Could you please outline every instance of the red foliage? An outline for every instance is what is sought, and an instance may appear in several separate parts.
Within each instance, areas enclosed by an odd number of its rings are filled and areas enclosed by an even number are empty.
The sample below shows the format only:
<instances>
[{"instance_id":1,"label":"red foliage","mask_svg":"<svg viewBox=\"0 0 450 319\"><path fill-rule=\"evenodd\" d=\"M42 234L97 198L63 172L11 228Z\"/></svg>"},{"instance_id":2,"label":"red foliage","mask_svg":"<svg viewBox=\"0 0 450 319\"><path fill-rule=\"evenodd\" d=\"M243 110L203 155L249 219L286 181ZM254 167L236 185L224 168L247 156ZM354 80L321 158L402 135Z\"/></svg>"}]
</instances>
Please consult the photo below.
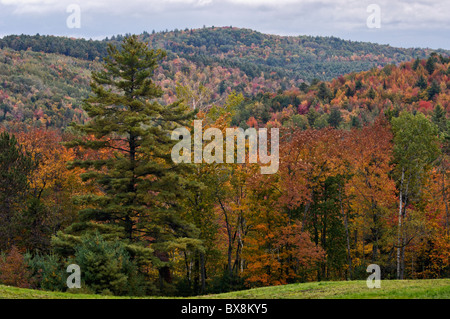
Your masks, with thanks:
<instances>
[{"instance_id":1,"label":"red foliage","mask_svg":"<svg viewBox=\"0 0 450 319\"><path fill-rule=\"evenodd\" d=\"M13 246L8 254L4 260L0 260L0 282L5 285L8 285L23 288L31 288L33 287L31 275L30 271L22 255L19 251L16 246Z\"/></svg>"}]
</instances>

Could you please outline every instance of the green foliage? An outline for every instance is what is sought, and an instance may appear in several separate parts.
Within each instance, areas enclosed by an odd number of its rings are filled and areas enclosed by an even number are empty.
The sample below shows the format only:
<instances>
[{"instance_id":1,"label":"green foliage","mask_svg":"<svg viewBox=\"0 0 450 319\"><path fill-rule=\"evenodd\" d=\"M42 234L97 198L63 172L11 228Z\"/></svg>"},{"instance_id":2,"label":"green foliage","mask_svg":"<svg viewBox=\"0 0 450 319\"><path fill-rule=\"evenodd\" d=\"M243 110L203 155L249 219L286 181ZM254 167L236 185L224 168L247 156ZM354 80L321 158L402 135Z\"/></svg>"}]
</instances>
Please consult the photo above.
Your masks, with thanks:
<instances>
[{"instance_id":1,"label":"green foliage","mask_svg":"<svg viewBox=\"0 0 450 319\"><path fill-rule=\"evenodd\" d=\"M18 204L26 198L27 192L29 186L28 179L29 174L35 169L36 165L35 161L23 149L18 143L15 137L3 131L0 135L0 250L9 249L12 242L18 231L16 221L20 217Z\"/></svg>"},{"instance_id":2,"label":"green foliage","mask_svg":"<svg viewBox=\"0 0 450 319\"><path fill-rule=\"evenodd\" d=\"M309 124L307 117L304 115L296 114L292 116L292 120L294 125L299 128L304 130L304 129L308 128Z\"/></svg>"},{"instance_id":3,"label":"green foliage","mask_svg":"<svg viewBox=\"0 0 450 319\"><path fill-rule=\"evenodd\" d=\"M9 35L0 39L0 48L10 48L17 51L22 51L31 50L37 52L56 53L83 59L92 60L97 58L106 56L107 44L102 41L98 41L45 35L23 35Z\"/></svg>"},{"instance_id":4,"label":"green foliage","mask_svg":"<svg viewBox=\"0 0 450 319\"><path fill-rule=\"evenodd\" d=\"M91 86L93 94L85 101L84 108L91 119L87 124L73 126L83 134L92 134L95 138L91 140L78 138L66 144L70 147L81 147L96 151L100 150L114 154L106 159L71 162L71 167L81 167L88 170L82 177L86 180L92 181L102 189L102 193L81 196L76 199L87 207L79 212L79 222L54 238L54 244L60 247L62 251L70 252L70 236L86 235L95 230L112 239L122 241L138 260L141 266L151 264L160 270L161 282L165 281L170 284L172 280L167 256L172 244L184 238L189 238L195 234L195 228L180 217L182 207L179 200L185 196L186 175L190 171L187 165L174 165L171 158L171 150L176 141L171 140L171 131L180 126L189 126L195 112L189 111L184 103L178 101L168 105L159 104L158 100L163 93L162 89L154 82L153 77L159 61L166 56L162 50L151 50L135 36L125 38L120 48L109 46L104 70L93 73ZM118 277L115 292L119 292L125 277Z\"/></svg>"},{"instance_id":5,"label":"green foliage","mask_svg":"<svg viewBox=\"0 0 450 319\"><path fill-rule=\"evenodd\" d=\"M394 134L394 152L398 169L413 172L421 172L420 167L429 167L439 154L439 147L437 135L437 127L428 120L423 114L419 113L415 115L407 112L402 112L398 118L392 118L392 126Z\"/></svg>"},{"instance_id":6,"label":"green foliage","mask_svg":"<svg viewBox=\"0 0 450 319\"><path fill-rule=\"evenodd\" d=\"M239 277L234 274L230 274L229 272L225 271L219 276L214 277L213 281L208 289L208 293L216 294L225 293L231 291L237 291L245 289L245 284L244 279Z\"/></svg>"},{"instance_id":7,"label":"green foliage","mask_svg":"<svg viewBox=\"0 0 450 319\"><path fill-rule=\"evenodd\" d=\"M376 94L375 90L371 87L368 92L367 94L368 98L373 99L375 99L376 95Z\"/></svg>"},{"instance_id":8,"label":"green foliage","mask_svg":"<svg viewBox=\"0 0 450 319\"><path fill-rule=\"evenodd\" d=\"M431 119L434 124L438 127L440 133L449 131L448 130L448 122L449 122L446 117L446 111L442 108L440 104L437 104L434 109Z\"/></svg>"},{"instance_id":9,"label":"green foliage","mask_svg":"<svg viewBox=\"0 0 450 319\"><path fill-rule=\"evenodd\" d=\"M130 260L130 256L127 251L123 243L119 241L107 241L98 233L93 234L95 235L82 237L81 244L75 248L75 252L74 263L80 266L83 283L96 293L104 293L108 290L117 295L140 295L146 292L144 287L145 283L142 277L137 281L135 280L138 275L136 265Z\"/></svg>"},{"instance_id":10,"label":"green foliage","mask_svg":"<svg viewBox=\"0 0 450 319\"><path fill-rule=\"evenodd\" d=\"M326 103L330 100L332 96L330 91L326 84L327 83L321 82L319 86L318 92L317 95L318 98Z\"/></svg>"},{"instance_id":11,"label":"green foliage","mask_svg":"<svg viewBox=\"0 0 450 319\"><path fill-rule=\"evenodd\" d=\"M325 114L320 115L314 122L314 127L320 129L327 127L329 124L329 115L324 113Z\"/></svg>"},{"instance_id":12,"label":"green foliage","mask_svg":"<svg viewBox=\"0 0 450 319\"><path fill-rule=\"evenodd\" d=\"M361 120L360 120L358 116L351 116L351 127L356 128L361 128L362 126Z\"/></svg>"},{"instance_id":13,"label":"green foliage","mask_svg":"<svg viewBox=\"0 0 450 319\"><path fill-rule=\"evenodd\" d=\"M435 57L430 56L427 60L425 65L425 69L427 70L430 75L434 72L435 68L435 64L436 62Z\"/></svg>"},{"instance_id":14,"label":"green foliage","mask_svg":"<svg viewBox=\"0 0 450 319\"><path fill-rule=\"evenodd\" d=\"M429 100L433 100L434 97L440 93L440 88L439 84L435 81L433 81L429 89L428 90L428 96Z\"/></svg>"},{"instance_id":15,"label":"green foliage","mask_svg":"<svg viewBox=\"0 0 450 319\"><path fill-rule=\"evenodd\" d=\"M49 219L51 218L49 210L40 199L33 197L27 201L27 207L16 220L18 231L21 235L21 245L31 251L49 252L50 248L50 240L52 229L49 223Z\"/></svg>"},{"instance_id":16,"label":"green foliage","mask_svg":"<svg viewBox=\"0 0 450 319\"><path fill-rule=\"evenodd\" d=\"M341 219L339 203L339 184L343 182L341 176L330 176L315 190L315 202L311 204L309 217L306 221L306 229L310 232L312 239L316 245L322 247L326 252L326 261L321 263L321 270L318 274L318 280L327 277L325 269L338 270L345 266L346 258L344 240L344 226Z\"/></svg>"},{"instance_id":17,"label":"green foliage","mask_svg":"<svg viewBox=\"0 0 450 319\"><path fill-rule=\"evenodd\" d=\"M423 90L427 88L428 84L427 85L427 80L421 75L420 74L419 78L416 83L416 86Z\"/></svg>"},{"instance_id":18,"label":"green foliage","mask_svg":"<svg viewBox=\"0 0 450 319\"><path fill-rule=\"evenodd\" d=\"M338 128L343 120L342 117L340 109L336 107L332 107L331 110L328 120L329 125L335 128Z\"/></svg>"},{"instance_id":19,"label":"green foliage","mask_svg":"<svg viewBox=\"0 0 450 319\"><path fill-rule=\"evenodd\" d=\"M45 290L56 291L63 291L67 288L66 283L67 273L65 273L65 269L64 265L60 262L58 257L52 254L48 255L38 254L33 255L29 253L24 255L26 263L32 272L32 277L36 280L36 284L37 288Z\"/></svg>"},{"instance_id":20,"label":"green foliage","mask_svg":"<svg viewBox=\"0 0 450 319\"><path fill-rule=\"evenodd\" d=\"M314 127L315 125L316 120L320 117L320 114L316 111L314 107L310 107L308 113L307 112L307 117L308 123L310 127Z\"/></svg>"}]
</instances>

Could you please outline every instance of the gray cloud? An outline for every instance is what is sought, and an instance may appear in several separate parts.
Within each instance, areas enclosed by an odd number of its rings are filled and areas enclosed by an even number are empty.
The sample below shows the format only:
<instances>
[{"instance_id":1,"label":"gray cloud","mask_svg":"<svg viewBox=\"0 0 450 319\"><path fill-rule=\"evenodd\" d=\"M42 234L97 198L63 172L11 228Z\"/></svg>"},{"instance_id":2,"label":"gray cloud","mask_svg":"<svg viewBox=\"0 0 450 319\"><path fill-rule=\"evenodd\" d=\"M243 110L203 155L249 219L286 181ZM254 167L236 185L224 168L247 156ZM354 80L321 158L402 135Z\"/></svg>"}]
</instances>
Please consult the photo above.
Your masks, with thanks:
<instances>
[{"instance_id":1,"label":"gray cloud","mask_svg":"<svg viewBox=\"0 0 450 319\"><path fill-rule=\"evenodd\" d=\"M447 35L450 30L450 1L446 0L393 1L385 0L260 0L162 0L131 0L123 1L115 0L0 0L0 35L23 33L33 34L37 33L100 38L120 33L138 33L144 31L172 29L197 28L204 25L245 27L268 33L284 35L313 35L336 36L346 39L384 43L405 47L417 47L450 48L450 41ZM65 25L68 14L65 9L71 4L79 4L81 9L81 29L70 29ZM381 29L369 29L365 23L369 14L366 10L371 2L381 7Z\"/></svg>"}]
</instances>

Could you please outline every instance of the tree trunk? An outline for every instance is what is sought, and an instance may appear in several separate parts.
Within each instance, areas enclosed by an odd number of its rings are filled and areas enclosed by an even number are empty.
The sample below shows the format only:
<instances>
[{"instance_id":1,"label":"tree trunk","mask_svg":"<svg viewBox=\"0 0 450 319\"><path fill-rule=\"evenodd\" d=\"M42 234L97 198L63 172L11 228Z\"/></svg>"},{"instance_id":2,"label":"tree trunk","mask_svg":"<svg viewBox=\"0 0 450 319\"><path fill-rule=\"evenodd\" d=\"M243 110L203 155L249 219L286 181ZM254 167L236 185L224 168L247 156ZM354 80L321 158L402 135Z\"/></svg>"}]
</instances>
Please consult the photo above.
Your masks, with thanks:
<instances>
[{"instance_id":1,"label":"tree trunk","mask_svg":"<svg viewBox=\"0 0 450 319\"><path fill-rule=\"evenodd\" d=\"M200 292L201 294L205 293L206 285L206 270L205 261L205 257L204 253L200 253L200 263L201 281L201 287Z\"/></svg>"},{"instance_id":2,"label":"tree trunk","mask_svg":"<svg viewBox=\"0 0 450 319\"><path fill-rule=\"evenodd\" d=\"M445 184L445 168L443 168L441 169L442 175L442 197L445 205L445 209L446 215L445 213L446 233L448 237L449 235L449 211L447 197L446 189Z\"/></svg>"},{"instance_id":3,"label":"tree trunk","mask_svg":"<svg viewBox=\"0 0 450 319\"><path fill-rule=\"evenodd\" d=\"M402 170L401 182L400 187L399 202L398 223L397 254L397 279L402 279L401 276L401 251L402 251L401 247L403 246L402 227L402 222L403 200L403 193L404 171L404 167Z\"/></svg>"},{"instance_id":4,"label":"tree trunk","mask_svg":"<svg viewBox=\"0 0 450 319\"><path fill-rule=\"evenodd\" d=\"M352 262L350 248L350 240L348 222L348 217L347 213L345 213L342 201L341 188L340 186L339 188L339 197L341 212L344 222L345 231L346 237L347 253L348 271L348 278L346 279L351 280L352 278Z\"/></svg>"},{"instance_id":5,"label":"tree trunk","mask_svg":"<svg viewBox=\"0 0 450 319\"><path fill-rule=\"evenodd\" d=\"M162 291L164 288L164 282L171 284L173 282L171 270L169 266L163 266L158 269L159 274L160 288ZM155 252L155 255L163 262L168 262L169 260L168 254L165 252Z\"/></svg>"}]
</instances>

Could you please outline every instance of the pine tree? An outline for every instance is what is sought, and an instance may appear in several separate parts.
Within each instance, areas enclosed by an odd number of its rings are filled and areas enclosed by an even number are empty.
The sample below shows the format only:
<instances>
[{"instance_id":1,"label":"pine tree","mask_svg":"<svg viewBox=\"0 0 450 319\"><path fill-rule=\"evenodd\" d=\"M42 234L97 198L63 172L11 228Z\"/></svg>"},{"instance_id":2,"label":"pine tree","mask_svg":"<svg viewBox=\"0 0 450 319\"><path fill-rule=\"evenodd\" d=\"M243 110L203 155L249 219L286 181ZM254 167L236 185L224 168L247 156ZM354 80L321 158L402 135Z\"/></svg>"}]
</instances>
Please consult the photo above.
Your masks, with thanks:
<instances>
[{"instance_id":1,"label":"pine tree","mask_svg":"<svg viewBox=\"0 0 450 319\"><path fill-rule=\"evenodd\" d=\"M442 107L440 104L437 104L434 109L432 116L432 121L438 128L440 133L445 132L447 131L448 127L446 116L446 112Z\"/></svg>"},{"instance_id":2,"label":"pine tree","mask_svg":"<svg viewBox=\"0 0 450 319\"><path fill-rule=\"evenodd\" d=\"M434 96L440 93L440 87L437 81L433 81L429 89L428 90L429 100L431 100L435 97Z\"/></svg>"},{"instance_id":3,"label":"pine tree","mask_svg":"<svg viewBox=\"0 0 450 319\"><path fill-rule=\"evenodd\" d=\"M17 204L26 198L28 187L28 177L36 165L35 161L31 158L30 154L26 153L18 143L14 135L5 132L0 134L0 250L9 249L14 239L14 233L17 227L17 218L19 217Z\"/></svg>"},{"instance_id":4,"label":"pine tree","mask_svg":"<svg viewBox=\"0 0 450 319\"><path fill-rule=\"evenodd\" d=\"M335 128L338 128L342 121L343 120L342 117L340 109L336 107L332 107L331 110L330 115L328 119L328 123L331 124L329 125Z\"/></svg>"},{"instance_id":5,"label":"pine tree","mask_svg":"<svg viewBox=\"0 0 450 319\"><path fill-rule=\"evenodd\" d=\"M418 58L416 59L415 59L413 64L412 67L413 70L416 71L420 64L421 60Z\"/></svg>"},{"instance_id":6,"label":"pine tree","mask_svg":"<svg viewBox=\"0 0 450 319\"><path fill-rule=\"evenodd\" d=\"M416 81L416 86L423 90L424 89L426 89L428 84L427 83L426 79L422 76L424 75L420 75L420 76L417 82Z\"/></svg>"},{"instance_id":7,"label":"pine tree","mask_svg":"<svg viewBox=\"0 0 450 319\"><path fill-rule=\"evenodd\" d=\"M425 63L425 68L431 76L435 69L435 65L436 61L434 56L430 56L427 60L426 65Z\"/></svg>"},{"instance_id":8,"label":"pine tree","mask_svg":"<svg viewBox=\"0 0 450 319\"><path fill-rule=\"evenodd\" d=\"M311 106L307 114L307 119L310 127L313 127L315 122L320 116L320 115L315 109L313 106Z\"/></svg>"},{"instance_id":9,"label":"pine tree","mask_svg":"<svg viewBox=\"0 0 450 319\"><path fill-rule=\"evenodd\" d=\"M64 234L60 232L53 242L62 251L74 253L69 241L80 243L80 235L98 230L106 240L117 239L127 242L129 251L148 262L150 258L160 272L162 282L171 280L167 251L173 242L190 236L191 227L180 218L181 207L178 200L183 197L184 176L189 168L184 164L175 165L171 158L171 148L177 142L171 140L171 132L178 126L188 126L194 116L180 100L167 106L157 102L164 92L153 82L152 77L159 61L166 56L164 51L150 49L134 35L124 38L120 48L110 45L104 64L104 70L92 74L91 88L93 93L84 103L84 108L91 120L83 125L73 125L78 131L86 136L94 136L94 139L79 138L66 144L70 147L83 147L87 149L109 151L113 155L106 159L80 160L71 163L71 167L82 167L88 171L81 176L86 180L95 181L101 191L101 195L93 194L77 197L79 203L87 207L79 212L79 222L69 227Z\"/></svg>"},{"instance_id":10,"label":"pine tree","mask_svg":"<svg viewBox=\"0 0 450 319\"><path fill-rule=\"evenodd\" d=\"M325 83L323 82L321 82L319 86L319 89L317 95L320 100L328 102L331 97L331 93L329 89Z\"/></svg>"}]
</instances>

